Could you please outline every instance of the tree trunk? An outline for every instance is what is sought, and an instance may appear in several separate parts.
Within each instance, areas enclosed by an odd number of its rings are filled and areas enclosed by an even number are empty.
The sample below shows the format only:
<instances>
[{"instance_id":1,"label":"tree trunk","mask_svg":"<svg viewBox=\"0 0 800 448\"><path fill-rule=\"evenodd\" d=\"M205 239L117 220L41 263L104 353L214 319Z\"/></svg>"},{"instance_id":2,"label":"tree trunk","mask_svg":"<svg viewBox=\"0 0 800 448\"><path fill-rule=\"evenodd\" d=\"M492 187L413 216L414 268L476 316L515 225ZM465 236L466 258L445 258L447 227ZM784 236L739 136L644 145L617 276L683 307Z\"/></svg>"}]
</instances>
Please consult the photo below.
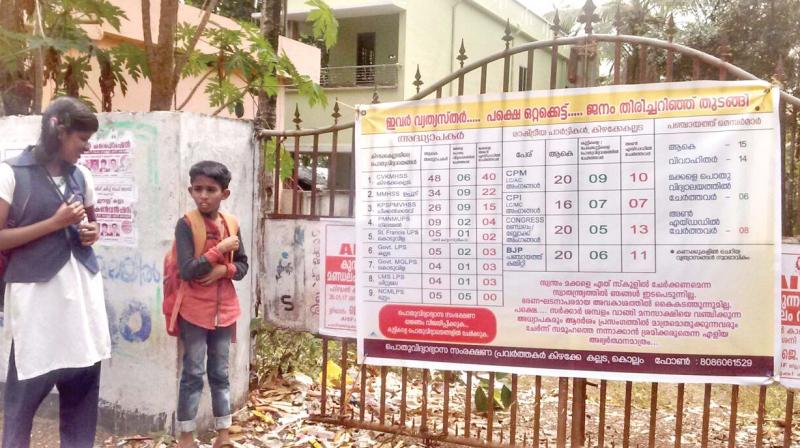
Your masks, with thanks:
<instances>
[{"instance_id":1,"label":"tree trunk","mask_svg":"<svg viewBox=\"0 0 800 448\"><path fill-rule=\"evenodd\" d=\"M279 37L281 33L281 20L282 0L264 0L262 4L261 17L261 31L277 53ZM257 127L268 129L275 129L277 120L276 111L277 102L275 96L268 96L262 90L259 94L258 112L257 110L256 123Z\"/></svg>"},{"instance_id":2,"label":"tree trunk","mask_svg":"<svg viewBox=\"0 0 800 448\"><path fill-rule=\"evenodd\" d=\"M175 65L175 46L174 38L176 33L178 12L178 0L161 0L158 30L158 40L152 51L152 56L149 60L151 89L150 111L160 111L171 110L174 93L173 72ZM143 26L149 26L149 23L145 24L143 19Z\"/></svg>"},{"instance_id":3,"label":"tree trunk","mask_svg":"<svg viewBox=\"0 0 800 448\"><path fill-rule=\"evenodd\" d=\"M23 85L30 85L30 72L25 71L24 58L15 58L14 62L9 62L6 66L0 69L0 116L5 116L6 114L29 113L31 96L27 96L27 104L20 104L26 102L25 97L17 94L12 90L20 90L19 87ZM24 24L24 12L29 11L29 6L20 0L0 0L0 28L17 33L25 33ZM9 107L6 106L5 102L9 102Z\"/></svg>"}]
</instances>

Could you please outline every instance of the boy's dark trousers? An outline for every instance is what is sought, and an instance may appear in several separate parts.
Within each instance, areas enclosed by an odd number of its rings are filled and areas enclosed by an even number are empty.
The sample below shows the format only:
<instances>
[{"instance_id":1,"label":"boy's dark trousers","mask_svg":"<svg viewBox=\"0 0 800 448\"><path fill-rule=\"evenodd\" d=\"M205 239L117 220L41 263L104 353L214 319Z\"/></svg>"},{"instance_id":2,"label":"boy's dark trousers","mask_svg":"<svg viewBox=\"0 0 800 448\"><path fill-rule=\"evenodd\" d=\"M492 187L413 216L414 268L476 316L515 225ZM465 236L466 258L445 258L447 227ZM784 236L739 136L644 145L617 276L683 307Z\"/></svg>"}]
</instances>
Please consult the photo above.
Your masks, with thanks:
<instances>
[{"instance_id":1,"label":"boy's dark trousers","mask_svg":"<svg viewBox=\"0 0 800 448\"><path fill-rule=\"evenodd\" d=\"M14 354L14 348L12 344L4 395L3 448L25 448L30 445L30 441L33 418L39 406L55 385L59 392L60 420L60 432L61 448L92 448L94 441L97 421L100 379L100 362L89 367L61 369L55 370L27 380L18 380Z\"/></svg>"}]
</instances>

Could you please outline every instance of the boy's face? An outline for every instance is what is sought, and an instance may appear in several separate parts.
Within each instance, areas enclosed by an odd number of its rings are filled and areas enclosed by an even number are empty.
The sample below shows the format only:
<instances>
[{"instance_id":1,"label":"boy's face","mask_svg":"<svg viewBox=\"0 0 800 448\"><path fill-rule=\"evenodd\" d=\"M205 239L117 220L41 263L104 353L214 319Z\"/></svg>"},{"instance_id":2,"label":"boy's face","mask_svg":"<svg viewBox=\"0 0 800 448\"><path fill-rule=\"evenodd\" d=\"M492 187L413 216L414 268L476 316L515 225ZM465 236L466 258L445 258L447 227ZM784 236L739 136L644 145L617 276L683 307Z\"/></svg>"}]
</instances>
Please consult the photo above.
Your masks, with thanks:
<instances>
[{"instance_id":1,"label":"boy's face","mask_svg":"<svg viewBox=\"0 0 800 448\"><path fill-rule=\"evenodd\" d=\"M213 213L219 210L221 201L228 198L231 192L227 189L223 190L220 184L215 180L206 176L200 175L195 177L189 188L189 192L196 204L199 211L204 214Z\"/></svg>"}]
</instances>

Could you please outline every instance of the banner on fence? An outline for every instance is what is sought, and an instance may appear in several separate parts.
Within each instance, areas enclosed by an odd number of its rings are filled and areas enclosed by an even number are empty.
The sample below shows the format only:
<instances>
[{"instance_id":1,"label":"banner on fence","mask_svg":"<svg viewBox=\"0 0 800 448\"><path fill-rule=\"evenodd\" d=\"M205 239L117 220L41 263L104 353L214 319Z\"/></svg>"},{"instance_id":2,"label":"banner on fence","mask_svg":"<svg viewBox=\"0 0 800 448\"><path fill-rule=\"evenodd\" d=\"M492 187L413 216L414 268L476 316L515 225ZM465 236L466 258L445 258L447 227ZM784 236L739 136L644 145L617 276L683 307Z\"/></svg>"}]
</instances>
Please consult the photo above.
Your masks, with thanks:
<instances>
[{"instance_id":1,"label":"banner on fence","mask_svg":"<svg viewBox=\"0 0 800 448\"><path fill-rule=\"evenodd\" d=\"M354 338L356 330L355 292L355 259L356 253L354 220L321 220L321 246L323 250L323 276L320 287L320 293L319 334L330 336Z\"/></svg>"},{"instance_id":2,"label":"banner on fence","mask_svg":"<svg viewBox=\"0 0 800 448\"><path fill-rule=\"evenodd\" d=\"M521 373L652 380L711 381L747 383L764 382L774 374L778 344L779 186L778 90L763 82L701 82L606 87L449 98L360 106L356 132L357 329L360 355L367 363L421 367L507 371Z\"/></svg>"},{"instance_id":3,"label":"banner on fence","mask_svg":"<svg viewBox=\"0 0 800 448\"><path fill-rule=\"evenodd\" d=\"M800 244L783 244L782 251L781 296L781 315L782 342L780 376L781 383L788 387L800 389L800 329Z\"/></svg>"}]
</instances>

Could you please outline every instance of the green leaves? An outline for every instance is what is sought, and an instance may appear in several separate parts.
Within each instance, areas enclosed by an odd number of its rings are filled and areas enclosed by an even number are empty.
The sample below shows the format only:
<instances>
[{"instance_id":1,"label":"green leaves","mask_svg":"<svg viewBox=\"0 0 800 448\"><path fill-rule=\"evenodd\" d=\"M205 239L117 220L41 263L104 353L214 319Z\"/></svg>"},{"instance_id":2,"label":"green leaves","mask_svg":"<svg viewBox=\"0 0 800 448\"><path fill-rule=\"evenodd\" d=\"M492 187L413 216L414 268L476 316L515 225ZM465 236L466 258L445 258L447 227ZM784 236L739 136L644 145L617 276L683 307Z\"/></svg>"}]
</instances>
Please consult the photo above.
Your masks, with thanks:
<instances>
[{"instance_id":1,"label":"green leaves","mask_svg":"<svg viewBox=\"0 0 800 448\"><path fill-rule=\"evenodd\" d=\"M144 49L128 43L122 43L110 50L112 62L118 69L124 66L125 70L135 82L141 78L145 78L149 77L149 68L146 55Z\"/></svg>"},{"instance_id":2,"label":"green leaves","mask_svg":"<svg viewBox=\"0 0 800 448\"><path fill-rule=\"evenodd\" d=\"M308 0L306 4L317 9L310 11L307 19L312 25L312 34L315 39L321 39L324 43L327 50L331 48L337 43L338 27L338 22L329 6L323 0Z\"/></svg>"},{"instance_id":3,"label":"green leaves","mask_svg":"<svg viewBox=\"0 0 800 448\"><path fill-rule=\"evenodd\" d=\"M508 410L512 403L512 392L510 388L506 383L508 380L508 374L496 373L496 383L494 386L492 405L495 410ZM487 412L489 408L489 399L488 395L489 383L488 379L478 376L479 382L474 394L475 411L480 413Z\"/></svg>"},{"instance_id":4,"label":"green leaves","mask_svg":"<svg viewBox=\"0 0 800 448\"><path fill-rule=\"evenodd\" d=\"M281 143L279 146L274 138L265 140L263 146L265 165L265 170L268 174L274 172L276 161L276 146L280 153L280 176L282 180L293 178L294 161L291 153L289 153Z\"/></svg>"}]
</instances>

